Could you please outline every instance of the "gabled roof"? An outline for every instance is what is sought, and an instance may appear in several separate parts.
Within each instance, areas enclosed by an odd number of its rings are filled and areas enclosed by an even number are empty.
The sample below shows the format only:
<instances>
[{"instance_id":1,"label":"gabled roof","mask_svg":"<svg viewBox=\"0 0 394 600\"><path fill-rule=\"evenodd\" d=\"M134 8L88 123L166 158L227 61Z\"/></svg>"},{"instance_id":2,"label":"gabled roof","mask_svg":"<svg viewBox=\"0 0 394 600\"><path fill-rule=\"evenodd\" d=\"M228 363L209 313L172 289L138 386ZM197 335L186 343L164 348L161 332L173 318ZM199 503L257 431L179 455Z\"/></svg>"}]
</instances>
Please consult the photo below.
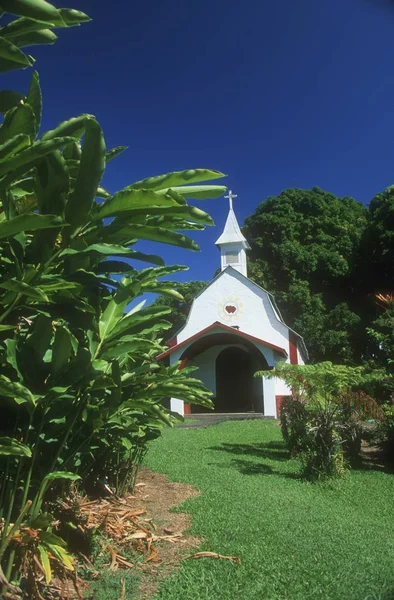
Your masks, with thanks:
<instances>
[{"instance_id":1,"label":"gabled roof","mask_svg":"<svg viewBox=\"0 0 394 600\"><path fill-rule=\"evenodd\" d=\"M246 239L243 235L241 231L234 212L233 208L230 208L223 232L215 243L217 246L228 244L240 243L244 249L251 249Z\"/></svg>"},{"instance_id":2,"label":"gabled roof","mask_svg":"<svg viewBox=\"0 0 394 600\"><path fill-rule=\"evenodd\" d=\"M195 341L211 332L215 329L219 329L226 333L228 333L241 339L239 340L245 339L251 342L259 343L278 352L286 358L288 355L285 349L266 341L246 333L232 327L216 321L209 326L183 341L178 344L172 346L167 350L158 356L156 360L160 360L168 356L180 348Z\"/></svg>"},{"instance_id":3,"label":"gabled roof","mask_svg":"<svg viewBox=\"0 0 394 600\"><path fill-rule=\"evenodd\" d=\"M226 273L230 273L245 280L247 282L258 289L266 293L272 306L276 318L299 338L303 354L307 360L309 357L307 349L304 340L300 334L299 334L287 325L284 320L277 305L273 294L257 284L241 273L229 265L222 271L210 282L207 285L194 299L185 324L181 327L168 339L167 344L170 340L174 340L178 335L186 326L195 301L198 298L208 290L210 286Z\"/></svg>"}]
</instances>

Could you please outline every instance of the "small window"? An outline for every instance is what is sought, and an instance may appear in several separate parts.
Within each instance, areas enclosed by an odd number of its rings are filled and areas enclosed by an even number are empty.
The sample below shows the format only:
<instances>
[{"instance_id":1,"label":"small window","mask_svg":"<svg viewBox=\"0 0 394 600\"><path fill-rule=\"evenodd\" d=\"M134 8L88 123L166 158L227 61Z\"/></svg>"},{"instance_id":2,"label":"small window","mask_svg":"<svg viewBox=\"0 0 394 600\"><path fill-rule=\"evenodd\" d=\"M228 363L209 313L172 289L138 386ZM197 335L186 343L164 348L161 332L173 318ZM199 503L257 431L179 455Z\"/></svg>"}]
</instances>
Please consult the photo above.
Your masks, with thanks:
<instances>
[{"instance_id":1,"label":"small window","mask_svg":"<svg viewBox=\"0 0 394 600\"><path fill-rule=\"evenodd\" d=\"M225 263L229 265L230 264L235 264L239 262L239 253L237 252L226 252L225 255Z\"/></svg>"}]
</instances>

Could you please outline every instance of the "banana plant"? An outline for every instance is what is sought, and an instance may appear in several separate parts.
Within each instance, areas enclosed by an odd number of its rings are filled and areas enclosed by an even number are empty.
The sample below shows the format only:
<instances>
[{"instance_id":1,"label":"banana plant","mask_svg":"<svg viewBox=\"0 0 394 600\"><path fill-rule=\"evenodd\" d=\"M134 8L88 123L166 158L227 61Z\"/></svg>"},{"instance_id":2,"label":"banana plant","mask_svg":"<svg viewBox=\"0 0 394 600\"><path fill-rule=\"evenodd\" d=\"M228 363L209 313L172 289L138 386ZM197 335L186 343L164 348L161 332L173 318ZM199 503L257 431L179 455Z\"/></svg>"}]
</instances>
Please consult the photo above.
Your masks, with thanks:
<instances>
[{"instance_id":1,"label":"banana plant","mask_svg":"<svg viewBox=\"0 0 394 600\"><path fill-rule=\"evenodd\" d=\"M159 435L164 425L173 425L176 419L165 406L165 399L173 395L189 402L211 406L210 393L188 368L181 370L158 363L155 357L165 349L163 339L170 324L167 320L169 309L146 306L145 293L168 294L181 298L175 282L167 279L187 267L165 265L162 257L141 252L137 244L142 239L197 251L199 246L184 232L198 230L214 223L208 214L188 202L222 196L225 186L209 183L224 175L211 169L190 169L142 179L111 195L102 184L107 165L127 149L123 146L107 150L102 129L93 114L73 116L48 132L41 132L42 97L38 73L34 72L26 94L8 90L0 91L0 110L4 116L0 128L0 521L0 585L7 586L11 575L18 580L15 568L22 552L28 550L28 563L39 565L49 584L53 566L71 570L72 564L50 521L45 521L46 501L61 491L62 483L77 479L83 483L106 476L117 493L133 482L149 441ZM51 44L57 39L52 29L77 25L90 19L83 13L69 9L57 9L44 0L3 0L1 10L17 17L0 28L0 72L29 67L35 60L21 49L38 43ZM40 591L33 586L29 597L39 597Z\"/></svg>"}]
</instances>

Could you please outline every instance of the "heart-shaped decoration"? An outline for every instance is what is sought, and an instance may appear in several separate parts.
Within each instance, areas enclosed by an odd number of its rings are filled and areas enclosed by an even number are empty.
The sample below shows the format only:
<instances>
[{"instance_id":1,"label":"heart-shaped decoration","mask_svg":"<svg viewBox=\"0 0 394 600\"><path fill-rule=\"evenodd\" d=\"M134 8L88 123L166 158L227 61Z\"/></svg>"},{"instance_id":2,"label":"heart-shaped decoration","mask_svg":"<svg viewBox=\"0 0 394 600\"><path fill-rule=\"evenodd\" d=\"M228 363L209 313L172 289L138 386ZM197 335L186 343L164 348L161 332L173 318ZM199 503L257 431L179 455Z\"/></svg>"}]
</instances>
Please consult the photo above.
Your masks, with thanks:
<instances>
[{"instance_id":1,"label":"heart-shaped decoration","mask_svg":"<svg viewBox=\"0 0 394 600\"><path fill-rule=\"evenodd\" d=\"M228 314L233 314L235 313L237 309L236 306L230 304L225 306L225 309Z\"/></svg>"}]
</instances>

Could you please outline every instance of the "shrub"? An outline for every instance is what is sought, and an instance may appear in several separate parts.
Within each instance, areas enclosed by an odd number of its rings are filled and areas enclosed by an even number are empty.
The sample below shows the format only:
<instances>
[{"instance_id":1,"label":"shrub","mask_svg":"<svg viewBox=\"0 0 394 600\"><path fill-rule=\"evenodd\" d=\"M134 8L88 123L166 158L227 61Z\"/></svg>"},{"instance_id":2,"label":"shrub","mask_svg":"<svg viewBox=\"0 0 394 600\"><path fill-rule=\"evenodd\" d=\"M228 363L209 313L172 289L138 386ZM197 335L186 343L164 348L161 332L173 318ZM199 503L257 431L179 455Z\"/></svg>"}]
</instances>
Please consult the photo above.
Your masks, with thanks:
<instances>
[{"instance_id":1,"label":"shrub","mask_svg":"<svg viewBox=\"0 0 394 600\"><path fill-rule=\"evenodd\" d=\"M301 366L279 363L275 369L264 373L265 377L280 377L295 393L283 402L280 419L283 437L292 455L300 455L305 476L311 479L319 479L344 474L347 462L356 460L360 452L362 431L361 421L367 418L382 418L382 412L375 400L363 392L356 389L365 381L376 377L381 374L366 375L361 367L350 367L328 363Z\"/></svg>"},{"instance_id":2,"label":"shrub","mask_svg":"<svg viewBox=\"0 0 394 600\"><path fill-rule=\"evenodd\" d=\"M280 420L282 435L291 454L294 456L305 449L307 433L308 413L305 404L300 397L289 396L285 398L282 404L280 412Z\"/></svg>"},{"instance_id":3,"label":"shrub","mask_svg":"<svg viewBox=\"0 0 394 600\"><path fill-rule=\"evenodd\" d=\"M308 427L305 447L301 457L305 476L310 479L315 480L337 476L342 476L345 472L345 464L341 438L330 415L322 411L314 411Z\"/></svg>"}]
</instances>

